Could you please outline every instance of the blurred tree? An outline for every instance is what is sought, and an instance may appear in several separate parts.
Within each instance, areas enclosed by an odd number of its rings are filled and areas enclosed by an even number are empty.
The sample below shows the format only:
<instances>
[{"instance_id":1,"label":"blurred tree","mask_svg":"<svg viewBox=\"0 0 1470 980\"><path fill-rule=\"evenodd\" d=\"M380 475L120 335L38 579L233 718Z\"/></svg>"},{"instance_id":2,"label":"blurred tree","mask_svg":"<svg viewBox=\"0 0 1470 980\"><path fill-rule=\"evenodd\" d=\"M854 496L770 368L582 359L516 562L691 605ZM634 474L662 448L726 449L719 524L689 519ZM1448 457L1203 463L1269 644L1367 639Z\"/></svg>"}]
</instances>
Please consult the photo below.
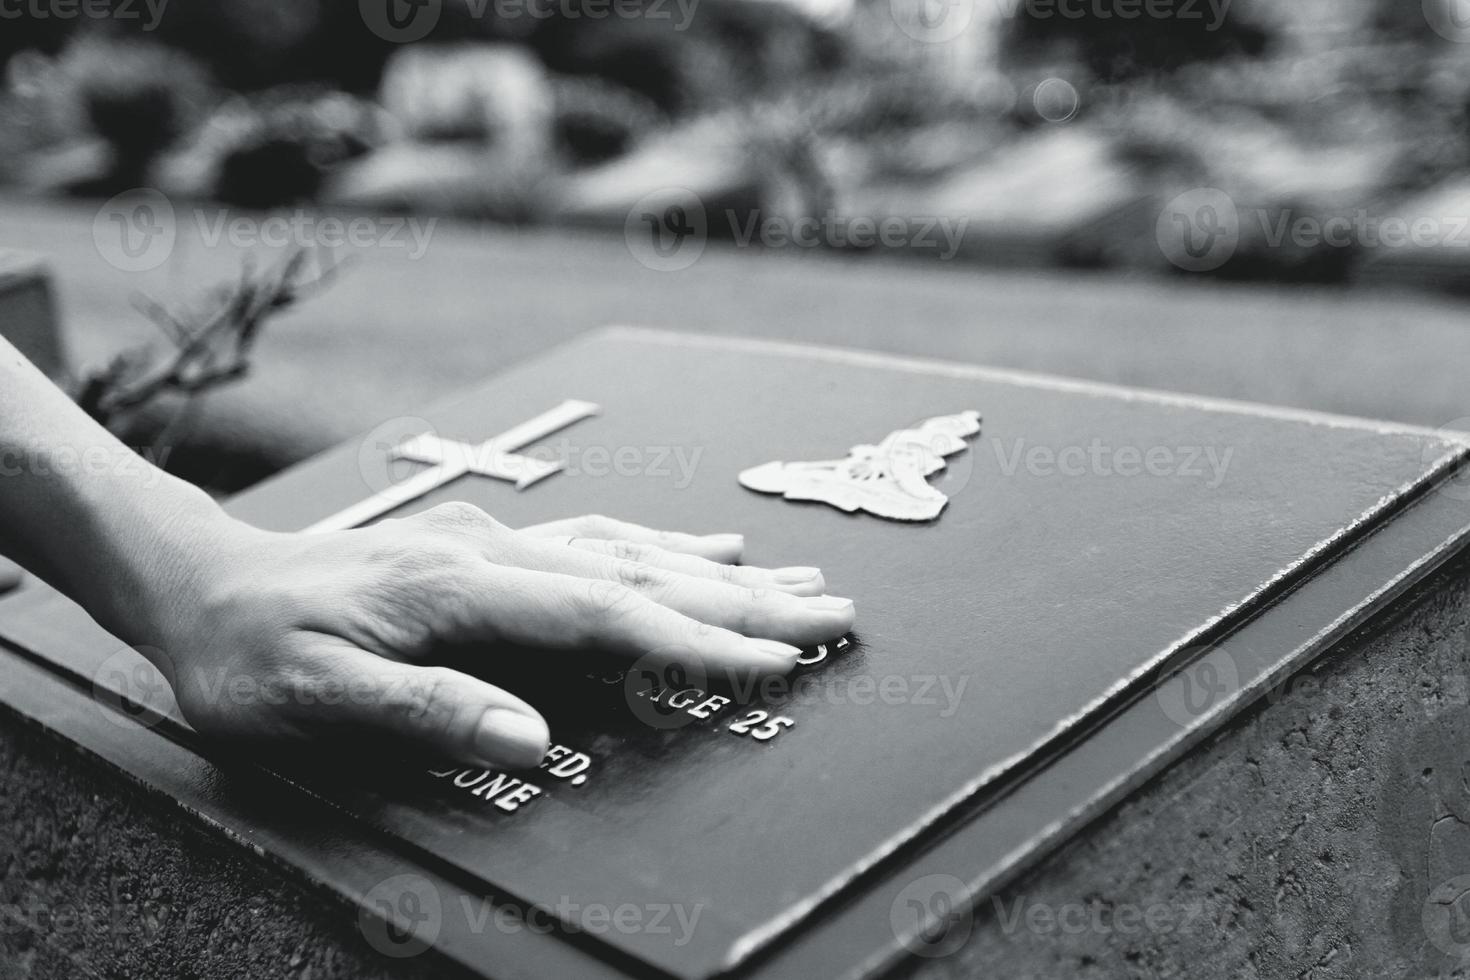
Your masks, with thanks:
<instances>
[{"instance_id":1,"label":"blurred tree","mask_svg":"<svg viewBox=\"0 0 1470 980\"><path fill-rule=\"evenodd\" d=\"M314 199L329 174L382 142L381 112L365 100L318 85L288 85L237 97L221 108L190 149L189 165L199 172L189 179L211 196L228 203L253 208L272 208Z\"/></svg>"},{"instance_id":2,"label":"blurred tree","mask_svg":"<svg viewBox=\"0 0 1470 980\"><path fill-rule=\"evenodd\" d=\"M845 48L837 35L781 3L758 0L708 0L689 9L698 13L686 22L678 4L660 4L667 18L647 16L597 19L587 17L551 19L541 24L527 39L550 69L563 74L601 78L643 96L664 112L675 116L743 101L778 88L790 89L804 78L824 74L841 64Z\"/></svg>"},{"instance_id":3,"label":"blurred tree","mask_svg":"<svg viewBox=\"0 0 1470 980\"><path fill-rule=\"evenodd\" d=\"M1189 63L1239 55L1258 56L1265 52L1271 39L1268 28L1235 5L1223 4L1219 8L1207 3L1169 5L1170 16L1121 17L1115 4L1097 6L1077 0L1036 2L1013 0L1016 12L1007 25L1005 49L1008 61L1028 65L1061 57L1084 64L1097 78L1115 80L1172 70Z\"/></svg>"},{"instance_id":4,"label":"blurred tree","mask_svg":"<svg viewBox=\"0 0 1470 980\"><path fill-rule=\"evenodd\" d=\"M593 79L563 78L554 83L555 111L553 136L558 153L575 167L598 163L624 154L642 137L663 125L665 118L649 100L629 90L603 84Z\"/></svg>"},{"instance_id":5,"label":"blurred tree","mask_svg":"<svg viewBox=\"0 0 1470 980\"><path fill-rule=\"evenodd\" d=\"M75 189L86 193L113 194L149 183L148 172L154 160L195 124L215 95L207 71L195 60L162 44L134 39L116 39L100 35L86 35L67 49L60 63L60 74L72 85L92 131L106 142L113 153L110 170L97 185Z\"/></svg>"}]
</instances>

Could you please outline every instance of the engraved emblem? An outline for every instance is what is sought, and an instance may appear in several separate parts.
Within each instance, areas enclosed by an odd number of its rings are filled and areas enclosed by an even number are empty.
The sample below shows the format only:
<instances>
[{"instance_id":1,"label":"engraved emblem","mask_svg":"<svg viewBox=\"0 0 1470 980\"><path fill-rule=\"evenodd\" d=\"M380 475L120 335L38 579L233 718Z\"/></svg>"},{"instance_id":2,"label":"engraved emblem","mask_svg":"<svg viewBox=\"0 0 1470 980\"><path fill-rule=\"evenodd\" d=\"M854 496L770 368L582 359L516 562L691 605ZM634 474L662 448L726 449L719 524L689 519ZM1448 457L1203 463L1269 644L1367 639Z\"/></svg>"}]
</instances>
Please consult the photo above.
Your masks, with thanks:
<instances>
[{"instance_id":1,"label":"engraved emblem","mask_svg":"<svg viewBox=\"0 0 1470 980\"><path fill-rule=\"evenodd\" d=\"M743 471L738 479L745 488L764 493L779 493L789 500L823 502L850 513L860 510L889 520L922 521L935 519L945 507L949 498L926 481L928 477L946 467L946 458L967 449L966 439L979 433L982 423L977 411L965 411L958 414L931 418L915 427L894 432L877 445L854 446L845 459L813 462L771 462Z\"/></svg>"}]
</instances>

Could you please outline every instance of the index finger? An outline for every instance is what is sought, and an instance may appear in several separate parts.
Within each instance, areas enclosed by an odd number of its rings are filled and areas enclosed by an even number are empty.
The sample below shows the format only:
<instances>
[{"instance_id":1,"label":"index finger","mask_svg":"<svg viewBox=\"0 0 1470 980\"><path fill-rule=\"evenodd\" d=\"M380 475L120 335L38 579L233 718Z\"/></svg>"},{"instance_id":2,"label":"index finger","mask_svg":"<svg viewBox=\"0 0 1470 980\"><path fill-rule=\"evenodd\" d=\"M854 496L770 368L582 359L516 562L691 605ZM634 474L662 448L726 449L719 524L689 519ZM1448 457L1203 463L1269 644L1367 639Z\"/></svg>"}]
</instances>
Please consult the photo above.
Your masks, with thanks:
<instances>
[{"instance_id":1,"label":"index finger","mask_svg":"<svg viewBox=\"0 0 1470 980\"><path fill-rule=\"evenodd\" d=\"M692 555L727 564L738 562L744 550L744 535L732 533L700 535L656 529L599 515L586 515L527 527L520 532L536 537L587 538L603 540L622 540L658 547L671 552Z\"/></svg>"},{"instance_id":2,"label":"index finger","mask_svg":"<svg viewBox=\"0 0 1470 980\"><path fill-rule=\"evenodd\" d=\"M750 638L739 633L696 620L660 604L617 582L521 568L487 564L484 574L469 584L461 601L445 609L450 618L443 628L443 639L459 644L500 638L520 645L565 650L592 648L610 651L630 660L676 650L679 658L687 657L710 675L743 677L785 674L794 669L801 649L775 640Z\"/></svg>"}]
</instances>

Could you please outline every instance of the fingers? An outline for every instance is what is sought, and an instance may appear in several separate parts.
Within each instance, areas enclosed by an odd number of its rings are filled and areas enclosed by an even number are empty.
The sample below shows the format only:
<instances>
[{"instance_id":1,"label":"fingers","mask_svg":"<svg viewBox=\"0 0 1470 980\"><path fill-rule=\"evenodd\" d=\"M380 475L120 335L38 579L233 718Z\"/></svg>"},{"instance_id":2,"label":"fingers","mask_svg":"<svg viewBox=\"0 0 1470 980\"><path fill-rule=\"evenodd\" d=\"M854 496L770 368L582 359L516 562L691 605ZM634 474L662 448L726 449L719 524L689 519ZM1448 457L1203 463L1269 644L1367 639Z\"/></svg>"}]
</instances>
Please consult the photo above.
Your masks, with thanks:
<instances>
[{"instance_id":1,"label":"fingers","mask_svg":"<svg viewBox=\"0 0 1470 980\"><path fill-rule=\"evenodd\" d=\"M659 547L666 551L698 556L716 562L733 563L738 561L744 549L744 537L738 534L695 535L651 529L634 523L616 520L598 515L589 515L522 528L522 533L537 537L568 538L617 539Z\"/></svg>"},{"instance_id":2,"label":"fingers","mask_svg":"<svg viewBox=\"0 0 1470 980\"><path fill-rule=\"evenodd\" d=\"M313 651L313 659L323 672L350 678L342 688L348 695L313 707L311 723L383 733L399 741L418 745L434 754L485 767L519 769L539 766L549 746L549 728L540 714L526 702L499 688L453 669L405 664L353 649Z\"/></svg>"},{"instance_id":3,"label":"fingers","mask_svg":"<svg viewBox=\"0 0 1470 980\"><path fill-rule=\"evenodd\" d=\"M825 581L820 570L813 567L796 567L772 569L724 564L694 555L671 552L653 545L641 544L625 540L607 540L591 538L573 538L569 543L571 547L610 558L631 561L682 574L748 588L774 589L796 595L809 596L820 595L825 592Z\"/></svg>"},{"instance_id":4,"label":"fingers","mask_svg":"<svg viewBox=\"0 0 1470 980\"><path fill-rule=\"evenodd\" d=\"M463 643L499 638L523 645L557 649L599 648L633 659L644 657L696 665L709 674L738 678L787 673L794 668L800 649L774 640L753 638L691 618L617 582L488 563L445 624L447 641Z\"/></svg>"},{"instance_id":5,"label":"fingers","mask_svg":"<svg viewBox=\"0 0 1470 980\"><path fill-rule=\"evenodd\" d=\"M690 543L704 540L597 517L559 521L512 533L473 507L445 505L414 517L474 545L489 561L484 569L454 569L454 581L465 589L459 601L445 594L434 603L443 611L431 632L450 640L460 635L469 642L499 635L536 646L601 646L642 656L666 646L688 647L712 666L756 670L789 669L789 663L769 663L771 653L787 659L793 646L809 646L839 637L852 628L855 613L852 601L822 594L825 584L818 570L807 568L769 569L732 567L689 550ZM613 601L631 616L617 622L601 606ZM730 551L730 541L719 541L706 552ZM774 645L754 646L745 637L777 641ZM511 583L512 591L500 594L496 581ZM609 540L610 533L634 536ZM573 576L589 582L563 582Z\"/></svg>"},{"instance_id":6,"label":"fingers","mask_svg":"<svg viewBox=\"0 0 1470 980\"><path fill-rule=\"evenodd\" d=\"M814 645L841 636L851 628L854 616L852 601L830 596L798 596L770 588L749 588L710 578L696 577L662 569L650 564L585 551L550 542L529 542L512 556L517 564L550 572L618 583L633 592L695 620L749 636L773 639L800 646Z\"/></svg>"},{"instance_id":7,"label":"fingers","mask_svg":"<svg viewBox=\"0 0 1470 980\"><path fill-rule=\"evenodd\" d=\"M6 593L19 585L23 578L23 572L19 567L0 555L0 594Z\"/></svg>"}]
</instances>

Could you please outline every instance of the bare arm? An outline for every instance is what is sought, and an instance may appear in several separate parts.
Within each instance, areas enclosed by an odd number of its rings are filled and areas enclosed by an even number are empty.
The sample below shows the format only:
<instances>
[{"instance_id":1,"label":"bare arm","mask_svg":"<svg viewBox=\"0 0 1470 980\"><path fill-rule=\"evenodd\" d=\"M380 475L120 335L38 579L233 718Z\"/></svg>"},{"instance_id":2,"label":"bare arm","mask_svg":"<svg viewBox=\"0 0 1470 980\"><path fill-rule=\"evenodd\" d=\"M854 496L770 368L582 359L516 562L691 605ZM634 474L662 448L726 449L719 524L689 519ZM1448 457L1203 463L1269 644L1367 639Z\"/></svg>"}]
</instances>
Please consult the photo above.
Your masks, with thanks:
<instances>
[{"instance_id":1,"label":"bare arm","mask_svg":"<svg viewBox=\"0 0 1470 980\"><path fill-rule=\"evenodd\" d=\"M710 673L783 673L793 668L799 647L838 637L853 625L853 603L821 594L826 586L818 570L736 567L744 540L733 534L701 536L659 531L595 516L513 531L469 505L450 505L358 530L312 535L265 532L229 518L205 493L143 461L91 419L0 338L0 549L74 599L112 633L143 651L169 679L188 721L206 734L270 743L377 732L465 762L506 767L536 766L550 737L540 713L516 696L476 678L425 662L438 644L471 644L492 657L498 641L555 651L594 647L626 662L645 655L694 663ZM273 694L243 703L223 696L238 678Z\"/></svg>"}]
</instances>

